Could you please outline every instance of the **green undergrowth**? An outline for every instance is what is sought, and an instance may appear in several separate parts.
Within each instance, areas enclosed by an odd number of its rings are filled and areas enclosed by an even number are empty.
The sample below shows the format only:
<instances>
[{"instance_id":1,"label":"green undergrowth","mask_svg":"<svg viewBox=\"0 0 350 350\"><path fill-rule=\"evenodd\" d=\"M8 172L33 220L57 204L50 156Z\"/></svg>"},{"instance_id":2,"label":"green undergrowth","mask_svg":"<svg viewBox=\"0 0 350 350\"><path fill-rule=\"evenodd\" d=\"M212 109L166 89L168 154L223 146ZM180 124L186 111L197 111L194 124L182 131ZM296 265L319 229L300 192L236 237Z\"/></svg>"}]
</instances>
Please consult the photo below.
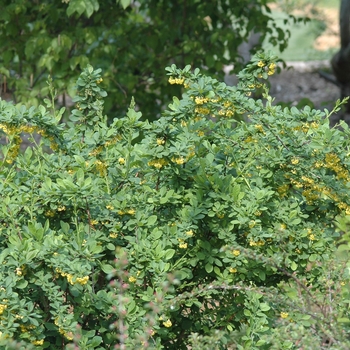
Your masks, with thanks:
<instances>
[{"instance_id":1,"label":"green undergrowth","mask_svg":"<svg viewBox=\"0 0 350 350\"><path fill-rule=\"evenodd\" d=\"M199 69L168 67L169 83L183 87L183 95L173 98L160 118L152 122L143 121L132 100L125 117L109 122L103 111L105 93L100 70L87 66L77 81L76 106L66 124L60 122L65 110L55 111L53 81L48 81L53 97L37 108L27 108L0 100L0 127L9 142L1 147L0 182L0 346L4 349L279 349L349 349L349 252L348 220L350 213L349 183L350 175L349 128L343 123L341 129L329 127L329 116L342 105L339 100L333 112L273 106L264 81L275 72L277 57L261 53L239 74L239 84L233 87L201 74ZM42 139L21 153L19 149L23 132L42 135ZM262 100L254 100L250 95L258 88L264 91Z\"/></svg>"}]
</instances>

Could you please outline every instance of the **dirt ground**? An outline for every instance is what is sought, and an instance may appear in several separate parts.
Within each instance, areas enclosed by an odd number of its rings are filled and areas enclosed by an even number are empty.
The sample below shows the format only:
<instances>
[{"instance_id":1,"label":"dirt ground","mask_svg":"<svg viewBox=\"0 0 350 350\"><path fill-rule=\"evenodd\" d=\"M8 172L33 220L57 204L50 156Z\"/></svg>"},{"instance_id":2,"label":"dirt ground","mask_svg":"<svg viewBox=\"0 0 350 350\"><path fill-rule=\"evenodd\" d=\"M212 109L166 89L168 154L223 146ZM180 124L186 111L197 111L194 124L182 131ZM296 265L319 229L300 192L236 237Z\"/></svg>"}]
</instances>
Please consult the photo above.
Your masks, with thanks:
<instances>
[{"instance_id":1,"label":"dirt ground","mask_svg":"<svg viewBox=\"0 0 350 350\"><path fill-rule=\"evenodd\" d=\"M275 99L276 103L281 101L289 103L296 106L301 99L308 98L314 104L315 108L323 110L325 108L331 111L337 99L340 98L340 91L338 87L321 76L319 72L324 71L331 73L330 60L324 61L292 62L287 62L288 69L283 69L281 73L273 76L269 79L271 84L270 93ZM338 20L339 16L338 9L328 9L321 12L327 27L323 34L316 39L314 43L314 47L319 50L337 49L340 45L339 26ZM346 120L350 125L350 115L337 114L332 120L333 126L340 118Z\"/></svg>"},{"instance_id":2,"label":"dirt ground","mask_svg":"<svg viewBox=\"0 0 350 350\"><path fill-rule=\"evenodd\" d=\"M316 108L329 108L339 98L340 92L338 87L321 76L319 71L327 71L330 69L330 65L329 61L309 61L307 62L287 62L287 69L282 69L281 74L276 74L269 79L271 85L270 90L270 94L275 98L275 102L281 102L281 101L295 105L303 98L307 98L314 104Z\"/></svg>"}]
</instances>

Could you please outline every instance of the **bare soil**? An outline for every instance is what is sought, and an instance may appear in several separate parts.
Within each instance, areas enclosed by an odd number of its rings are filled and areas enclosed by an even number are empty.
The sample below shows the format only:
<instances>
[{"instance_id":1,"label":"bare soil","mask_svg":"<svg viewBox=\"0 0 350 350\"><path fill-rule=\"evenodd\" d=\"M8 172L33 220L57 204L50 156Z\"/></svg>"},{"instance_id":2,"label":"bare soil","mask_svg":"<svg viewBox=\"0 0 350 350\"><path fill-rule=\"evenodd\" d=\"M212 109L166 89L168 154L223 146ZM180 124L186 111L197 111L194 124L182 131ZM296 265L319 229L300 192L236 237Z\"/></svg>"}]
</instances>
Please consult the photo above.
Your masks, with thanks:
<instances>
[{"instance_id":1,"label":"bare soil","mask_svg":"<svg viewBox=\"0 0 350 350\"><path fill-rule=\"evenodd\" d=\"M281 73L273 76L269 79L271 84L270 93L275 99L275 103L280 102L290 103L290 105L297 105L303 99L307 98L313 103L315 108L323 110L325 108L332 111L336 100L340 98L340 89L335 85L320 75L319 71L324 71L331 74L331 68L330 61L309 61L305 62L287 62L288 69L283 69ZM340 47L339 24L339 9L321 9L321 15L326 25L326 30L314 41L314 48L318 50L326 51L330 49L337 49ZM331 123L333 125L340 119L344 119L350 125L350 116L343 113L339 113L332 118Z\"/></svg>"},{"instance_id":2,"label":"bare soil","mask_svg":"<svg viewBox=\"0 0 350 350\"><path fill-rule=\"evenodd\" d=\"M291 62L287 63L289 69L284 69L281 73L275 75L270 78L270 95L275 98L274 103L282 102L286 103L290 106L295 106L304 99L305 102L311 102L316 109L328 109L330 112L334 107L335 103L340 97L340 88L320 75L320 71L330 71L330 63L327 61L310 61L308 62ZM331 118L331 125L335 125L340 119L344 119L350 125L350 115L340 112Z\"/></svg>"},{"instance_id":3,"label":"bare soil","mask_svg":"<svg viewBox=\"0 0 350 350\"><path fill-rule=\"evenodd\" d=\"M332 105L340 97L340 92L338 87L321 76L319 71L330 71L330 63L327 61L309 61L307 62L287 62L287 69L283 69L280 74L276 74L269 79L271 85L270 90L270 94L275 98L275 102L280 102L282 101L296 106L301 99L308 98L315 106L315 108L323 108L326 106Z\"/></svg>"}]
</instances>

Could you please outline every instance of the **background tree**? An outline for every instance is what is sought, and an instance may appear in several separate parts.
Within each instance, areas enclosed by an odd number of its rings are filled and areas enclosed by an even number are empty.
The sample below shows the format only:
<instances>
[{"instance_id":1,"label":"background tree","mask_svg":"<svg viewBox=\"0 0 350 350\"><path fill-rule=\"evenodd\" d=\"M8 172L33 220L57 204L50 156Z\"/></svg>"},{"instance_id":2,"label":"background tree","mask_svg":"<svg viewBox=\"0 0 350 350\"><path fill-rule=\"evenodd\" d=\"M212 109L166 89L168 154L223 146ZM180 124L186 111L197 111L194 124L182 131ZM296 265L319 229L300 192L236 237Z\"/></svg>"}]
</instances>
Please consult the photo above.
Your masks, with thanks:
<instances>
[{"instance_id":1,"label":"background tree","mask_svg":"<svg viewBox=\"0 0 350 350\"><path fill-rule=\"evenodd\" d=\"M271 16L267 0L217 0L209 1L185 0L145 0L140 2L129 0L46 0L42 1L8 0L0 0L0 56L1 96L11 98L16 102L25 102L29 104L37 104L39 99L48 95L46 80L49 74L53 76L59 94L62 98L62 104L66 104L65 97L74 95L74 84L79 74L89 63L104 70L103 85L109 92L109 96L106 100L106 110L110 116L121 116L133 95L143 112L144 116L151 119L158 115L165 101L169 101L174 94L178 94L180 87L175 84L170 86L164 77L164 67L173 63L183 67L188 64L206 69L208 74L217 77L223 76L223 66L235 62L235 69L241 68L238 47L247 40L252 31L261 32L260 43L254 49L258 49L262 41L269 35L269 40L281 50L286 47L290 33L277 28ZM291 15L290 20L296 20Z\"/></svg>"}]
</instances>

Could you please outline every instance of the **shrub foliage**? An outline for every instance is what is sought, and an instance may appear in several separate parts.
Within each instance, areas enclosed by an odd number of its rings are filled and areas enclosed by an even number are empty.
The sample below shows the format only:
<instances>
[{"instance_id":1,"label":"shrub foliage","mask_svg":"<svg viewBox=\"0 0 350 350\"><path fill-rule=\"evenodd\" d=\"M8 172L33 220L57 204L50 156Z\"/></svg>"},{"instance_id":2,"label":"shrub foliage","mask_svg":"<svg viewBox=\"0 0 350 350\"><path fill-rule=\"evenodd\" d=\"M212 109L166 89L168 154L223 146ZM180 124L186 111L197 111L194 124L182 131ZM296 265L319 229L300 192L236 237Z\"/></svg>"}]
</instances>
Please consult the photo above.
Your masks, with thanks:
<instances>
[{"instance_id":1,"label":"shrub foliage","mask_svg":"<svg viewBox=\"0 0 350 350\"><path fill-rule=\"evenodd\" d=\"M329 128L329 111L275 107L263 81L276 70L276 57L259 53L240 74L238 87L231 87L189 68L179 69L174 65L166 69L170 84L181 84L186 91L181 98L175 97L161 117L153 122L143 121L132 100L126 116L109 122L102 109L106 93L101 87L101 70L88 66L78 78L76 104L67 124L60 123L63 111L55 111L53 82L48 81L53 97L43 106L27 108L0 100L0 129L7 135L8 143L2 147L0 194L1 198L0 275L0 344L5 349L25 348L50 349L187 349L189 345L194 349L295 349L310 346L338 349L349 347L348 280L347 239L337 248L339 231L347 231L346 215L350 214L349 181L349 128ZM30 134L33 145L21 153L19 147L23 133ZM254 100L249 96L257 88L264 89L263 100ZM33 137L34 133L43 136L39 143Z\"/></svg>"}]
</instances>

